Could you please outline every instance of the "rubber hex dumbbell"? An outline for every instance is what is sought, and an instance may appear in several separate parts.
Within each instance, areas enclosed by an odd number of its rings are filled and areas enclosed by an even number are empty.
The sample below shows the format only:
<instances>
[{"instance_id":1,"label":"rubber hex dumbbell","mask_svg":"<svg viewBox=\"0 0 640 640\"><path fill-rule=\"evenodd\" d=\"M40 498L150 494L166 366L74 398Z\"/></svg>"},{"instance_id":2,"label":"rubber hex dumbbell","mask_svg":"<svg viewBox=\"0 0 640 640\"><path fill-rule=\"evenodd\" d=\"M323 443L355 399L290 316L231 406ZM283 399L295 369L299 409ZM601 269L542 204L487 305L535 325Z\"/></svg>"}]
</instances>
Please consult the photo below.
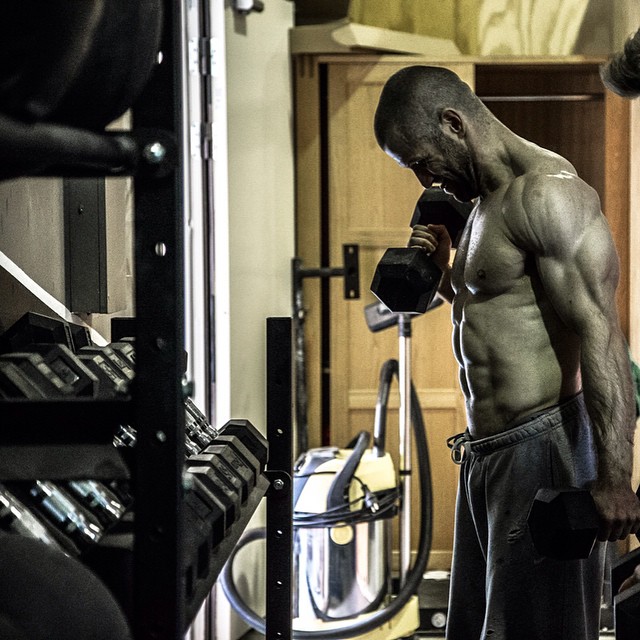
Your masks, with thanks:
<instances>
[{"instance_id":1,"label":"rubber hex dumbbell","mask_svg":"<svg viewBox=\"0 0 640 640\"><path fill-rule=\"evenodd\" d=\"M78 501L95 516L101 525L106 529L114 525L121 520L125 513L127 508L126 504L108 487L100 482L93 480L70 480L65 485Z\"/></svg>"},{"instance_id":2,"label":"rubber hex dumbbell","mask_svg":"<svg viewBox=\"0 0 640 640\"><path fill-rule=\"evenodd\" d=\"M98 391L95 397L103 399L110 399L116 397L121 397L127 394L129 386L129 380L123 376L119 368L101 354L97 352L91 353L87 353L80 350L77 355L78 359L98 378Z\"/></svg>"},{"instance_id":3,"label":"rubber hex dumbbell","mask_svg":"<svg viewBox=\"0 0 640 640\"><path fill-rule=\"evenodd\" d=\"M558 490L542 488L537 492L528 517L529 530L536 550L545 557L557 559L583 559L589 557L596 541L599 521L594 500L588 491L576 489Z\"/></svg>"},{"instance_id":4,"label":"rubber hex dumbbell","mask_svg":"<svg viewBox=\"0 0 640 640\"><path fill-rule=\"evenodd\" d=\"M46 522L65 539L65 546L75 554L79 554L98 543L105 530L94 515L75 500L73 496L64 489L49 481L36 480L32 483L26 483L12 482L5 485L8 491L29 508L33 509Z\"/></svg>"},{"instance_id":5,"label":"rubber hex dumbbell","mask_svg":"<svg viewBox=\"0 0 640 640\"><path fill-rule=\"evenodd\" d=\"M390 248L385 251L376 268L370 288L374 295L392 311L396 313L405 313L420 314L425 313L436 294L442 275L442 271L422 248Z\"/></svg>"},{"instance_id":6,"label":"rubber hex dumbbell","mask_svg":"<svg viewBox=\"0 0 640 640\"><path fill-rule=\"evenodd\" d=\"M640 633L640 584L636 584L631 587L614 596L614 618L615 636L616 640L637 640Z\"/></svg>"},{"instance_id":7,"label":"rubber hex dumbbell","mask_svg":"<svg viewBox=\"0 0 640 640\"><path fill-rule=\"evenodd\" d=\"M186 469L186 473L198 479L202 486L202 490L207 492L219 502L223 504L225 515L225 521L228 525L238 520L240 516L241 506L241 497L239 492L229 485L224 477L218 472L216 468L204 463L191 463L187 460Z\"/></svg>"},{"instance_id":8,"label":"rubber hex dumbbell","mask_svg":"<svg viewBox=\"0 0 640 640\"><path fill-rule=\"evenodd\" d=\"M26 397L31 399L44 398L69 397L75 395L73 386L61 378L59 374L53 370L40 354L27 352L16 352L1 355L3 378L3 388L4 394L10 397L15 393L14 397ZM4 366L5 362L15 366L11 367Z\"/></svg>"},{"instance_id":9,"label":"rubber hex dumbbell","mask_svg":"<svg viewBox=\"0 0 640 640\"><path fill-rule=\"evenodd\" d=\"M112 364L120 376L130 382L134 379L135 375L133 367L130 363L128 358L123 355L119 350L114 349L109 346L102 346L90 345L82 348L77 352L80 354L86 354L93 355L98 354L104 357L108 362Z\"/></svg>"},{"instance_id":10,"label":"rubber hex dumbbell","mask_svg":"<svg viewBox=\"0 0 640 640\"><path fill-rule=\"evenodd\" d=\"M58 318L53 318L37 313L27 312L4 332L0 338L0 352L5 353L23 351L27 346L38 343L57 344L63 344L73 350L74 346L73 335L69 323Z\"/></svg>"},{"instance_id":11,"label":"rubber hex dumbbell","mask_svg":"<svg viewBox=\"0 0 640 640\"><path fill-rule=\"evenodd\" d=\"M256 476L255 471L237 452L231 445L220 443L213 443L206 447L203 453L206 455L211 455L218 456L241 481L241 493L243 503L247 500L249 494L256 484Z\"/></svg>"},{"instance_id":12,"label":"rubber hex dumbbell","mask_svg":"<svg viewBox=\"0 0 640 640\"><path fill-rule=\"evenodd\" d=\"M206 465L214 469L218 477L222 478L226 485L240 495L242 504L246 501L248 493L248 488L243 483L242 479L218 452L208 452L189 456L188 461L188 465Z\"/></svg>"},{"instance_id":13,"label":"rubber hex dumbbell","mask_svg":"<svg viewBox=\"0 0 640 640\"><path fill-rule=\"evenodd\" d=\"M620 592L621 584L633 575L636 568L640 563L640 547L624 555L613 563L611 571L611 591L613 595L613 604L615 635L616 640L637 640L640 635L640 583L636 583Z\"/></svg>"},{"instance_id":14,"label":"rubber hex dumbbell","mask_svg":"<svg viewBox=\"0 0 640 640\"><path fill-rule=\"evenodd\" d=\"M36 353L40 355L51 369L67 384L72 387L72 394L76 397L97 397L99 393L99 379L65 344L55 344L37 343L25 347L24 351Z\"/></svg>"},{"instance_id":15,"label":"rubber hex dumbbell","mask_svg":"<svg viewBox=\"0 0 640 640\"><path fill-rule=\"evenodd\" d=\"M589 491L573 488L562 490L542 488L537 492L528 517L528 524L532 540L537 551L543 556L556 559L567 560L588 558L595 544L599 527L599 518L596 505ZM636 495L640 496L640 487Z\"/></svg>"},{"instance_id":16,"label":"rubber hex dumbbell","mask_svg":"<svg viewBox=\"0 0 640 640\"><path fill-rule=\"evenodd\" d=\"M195 474L185 474L188 482L185 493L185 504L195 520L199 523L196 534L203 537L203 540L211 550L215 549L225 536L229 528L233 523L232 519L227 517L227 509L224 503L205 486Z\"/></svg>"},{"instance_id":17,"label":"rubber hex dumbbell","mask_svg":"<svg viewBox=\"0 0 640 640\"><path fill-rule=\"evenodd\" d=\"M251 482L251 487L255 486L258 478L262 474L263 467L258 459L243 443L237 435L221 433L212 443L212 445L219 446L224 446L230 448L251 470L253 478Z\"/></svg>"},{"instance_id":18,"label":"rubber hex dumbbell","mask_svg":"<svg viewBox=\"0 0 640 640\"><path fill-rule=\"evenodd\" d=\"M235 436L249 451L258 461L261 473L265 468L269 457L269 445L266 439L249 420L243 419L231 419L220 430L217 440L222 436Z\"/></svg>"},{"instance_id":19,"label":"rubber hex dumbbell","mask_svg":"<svg viewBox=\"0 0 640 640\"><path fill-rule=\"evenodd\" d=\"M426 312L435 295L442 276L442 271L422 248L387 248L376 268L370 289L376 297L394 313L422 314ZM445 224L454 244L467 219L472 207L469 203L461 203L438 188L431 188L425 190L418 201L411 222L411 228L416 225Z\"/></svg>"}]
</instances>

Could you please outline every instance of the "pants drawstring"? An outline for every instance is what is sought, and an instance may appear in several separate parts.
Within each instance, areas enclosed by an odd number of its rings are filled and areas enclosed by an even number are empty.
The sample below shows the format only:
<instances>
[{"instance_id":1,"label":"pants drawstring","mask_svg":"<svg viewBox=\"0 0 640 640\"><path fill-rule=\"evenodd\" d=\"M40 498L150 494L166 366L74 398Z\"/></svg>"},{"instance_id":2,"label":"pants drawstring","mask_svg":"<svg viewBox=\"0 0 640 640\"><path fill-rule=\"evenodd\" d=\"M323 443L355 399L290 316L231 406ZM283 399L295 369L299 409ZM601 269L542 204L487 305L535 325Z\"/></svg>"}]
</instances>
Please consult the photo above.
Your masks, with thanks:
<instances>
[{"instance_id":1,"label":"pants drawstring","mask_svg":"<svg viewBox=\"0 0 640 640\"><path fill-rule=\"evenodd\" d=\"M451 459L455 464L460 465L464 459L465 455L465 443L470 439L466 432L452 436L447 439L447 445L451 451Z\"/></svg>"}]
</instances>

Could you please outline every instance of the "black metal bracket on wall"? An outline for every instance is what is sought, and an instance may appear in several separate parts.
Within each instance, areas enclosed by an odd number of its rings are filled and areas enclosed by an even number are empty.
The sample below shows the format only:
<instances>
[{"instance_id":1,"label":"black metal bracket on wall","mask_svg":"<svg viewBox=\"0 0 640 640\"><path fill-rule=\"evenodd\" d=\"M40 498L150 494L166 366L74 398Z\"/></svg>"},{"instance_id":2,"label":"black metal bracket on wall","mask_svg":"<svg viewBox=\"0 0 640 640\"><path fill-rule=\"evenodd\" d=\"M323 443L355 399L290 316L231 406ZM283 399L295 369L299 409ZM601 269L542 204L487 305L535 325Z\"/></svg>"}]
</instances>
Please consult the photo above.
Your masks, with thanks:
<instances>
[{"instance_id":1,"label":"black metal bracket on wall","mask_svg":"<svg viewBox=\"0 0 640 640\"><path fill-rule=\"evenodd\" d=\"M294 328L295 358L296 435L296 450L298 454L307 450L308 444L306 370L305 347L305 336L304 329L306 313L303 301L303 280L307 278L315 278L326 279L334 277L344 277L344 299L349 300L360 299L359 249L359 244L344 244L343 249L343 267L303 268L300 258L292 258L292 300Z\"/></svg>"},{"instance_id":2,"label":"black metal bracket on wall","mask_svg":"<svg viewBox=\"0 0 640 640\"><path fill-rule=\"evenodd\" d=\"M297 292L301 292L303 279L311 277L325 278L336 277L344 277L344 295L345 299L357 299L360 297L359 274L359 245L355 244L345 244L343 247L343 267L330 267L306 268L302 266L302 261L298 258L292 259L292 277L294 300L294 309L298 309L300 305L298 301L299 296Z\"/></svg>"},{"instance_id":3,"label":"black metal bracket on wall","mask_svg":"<svg viewBox=\"0 0 640 640\"><path fill-rule=\"evenodd\" d=\"M266 472L271 484L267 493L266 586L266 640L292 640L292 593L291 589L293 550L292 455L293 432L292 423L292 318L267 318L267 439L269 443L269 459Z\"/></svg>"}]
</instances>

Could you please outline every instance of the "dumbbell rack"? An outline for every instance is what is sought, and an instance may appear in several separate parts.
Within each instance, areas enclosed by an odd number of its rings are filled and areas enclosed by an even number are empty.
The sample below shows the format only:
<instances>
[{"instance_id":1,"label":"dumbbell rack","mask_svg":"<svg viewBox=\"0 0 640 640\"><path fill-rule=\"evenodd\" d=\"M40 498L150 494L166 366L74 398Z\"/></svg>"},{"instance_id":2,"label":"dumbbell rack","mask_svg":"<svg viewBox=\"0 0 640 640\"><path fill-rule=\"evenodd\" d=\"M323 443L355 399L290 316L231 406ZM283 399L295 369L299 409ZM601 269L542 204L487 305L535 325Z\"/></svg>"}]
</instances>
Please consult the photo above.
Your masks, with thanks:
<instances>
[{"instance_id":1,"label":"dumbbell rack","mask_svg":"<svg viewBox=\"0 0 640 640\"><path fill-rule=\"evenodd\" d=\"M232 549L261 500L267 495L267 638L290 639L291 509L291 319L270 319L267 323L267 438L271 445L270 464L247 500L240 517L212 555L209 569L191 594L186 595L183 572L183 494L182 479L185 456L184 370L183 183L181 170L182 136L180 3L164 0L163 60L133 109L133 132L162 132L163 140L174 142L167 157L158 166L159 171L142 171L134 176L135 206L135 319L136 375L130 399L101 401L88 399L30 401L0 400L3 427L0 442L0 479L11 480L92 478L98 480L126 478L130 471L111 442L117 424L135 424L137 435L133 476L135 511L133 565L133 611L131 625L135 640L176 640L182 638L204 601Z\"/></svg>"}]
</instances>

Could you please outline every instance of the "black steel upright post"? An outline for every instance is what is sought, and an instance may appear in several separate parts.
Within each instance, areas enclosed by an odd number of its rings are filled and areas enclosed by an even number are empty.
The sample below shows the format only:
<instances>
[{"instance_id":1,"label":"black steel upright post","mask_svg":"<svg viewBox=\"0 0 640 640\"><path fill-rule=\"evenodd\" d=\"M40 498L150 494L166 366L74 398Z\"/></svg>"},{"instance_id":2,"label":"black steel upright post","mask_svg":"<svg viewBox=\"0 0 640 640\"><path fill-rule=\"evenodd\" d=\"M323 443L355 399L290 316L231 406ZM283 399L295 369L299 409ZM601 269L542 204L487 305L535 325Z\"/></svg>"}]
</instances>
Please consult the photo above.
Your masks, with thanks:
<instances>
[{"instance_id":1,"label":"black steel upright post","mask_svg":"<svg viewBox=\"0 0 640 640\"><path fill-rule=\"evenodd\" d=\"M135 177L135 227L136 375L134 391L134 409L137 434L135 481L134 630L136 640L176 640L183 637L186 624L181 545L183 520L182 503L182 472L184 461L184 409L181 383L184 370L183 198L182 152L181 57L182 40L180 30L181 3L164 0L164 27L160 61L140 100L133 106L133 130L148 132L148 142L142 151L148 166L158 165L159 172L143 172ZM174 156L173 166L165 169L169 154ZM154 131L164 132L162 136L154 137Z\"/></svg>"},{"instance_id":2,"label":"black steel upright post","mask_svg":"<svg viewBox=\"0 0 640 640\"><path fill-rule=\"evenodd\" d=\"M267 473L271 486L267 494L266 589L266 640L292 640L292 622L291 618L292 602L291 580L292 576L292 462L293 440L292 417L293 413L292 392L292 318L267 318L267 437L269 444L269 457Z\"/></svg>"}]
</instances>

